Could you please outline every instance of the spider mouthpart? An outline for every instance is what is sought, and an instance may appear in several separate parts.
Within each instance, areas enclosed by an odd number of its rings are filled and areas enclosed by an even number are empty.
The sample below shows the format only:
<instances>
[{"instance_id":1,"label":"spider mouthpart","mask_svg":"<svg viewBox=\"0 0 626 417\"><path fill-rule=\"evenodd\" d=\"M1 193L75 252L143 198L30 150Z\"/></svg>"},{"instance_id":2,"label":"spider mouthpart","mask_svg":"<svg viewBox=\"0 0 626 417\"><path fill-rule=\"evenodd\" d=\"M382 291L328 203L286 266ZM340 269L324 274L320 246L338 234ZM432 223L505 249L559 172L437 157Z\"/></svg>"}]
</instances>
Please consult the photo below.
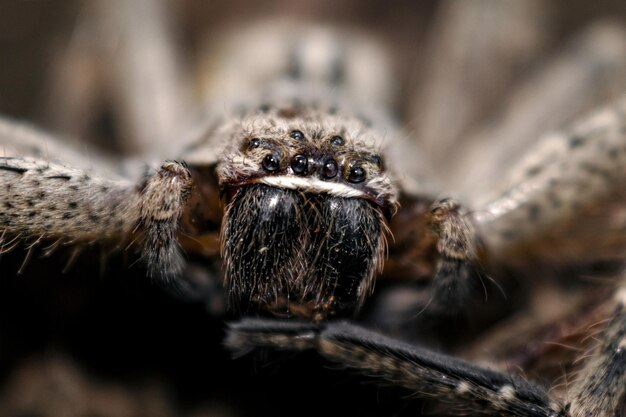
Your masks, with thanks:
<instances>
[{"instance_id":1,"label":"spider mouthpart","mask_svg":"<svg viewBox=\"0 0 626 417\"><path fill-rule=\"evenodd\" d=\"M314 321L321 321L331 317L345 317L353 315L371 289L375 275L383 264L385 231L383 214L379 208L363 198L343 198L330 195L253 183L241 186L234 195L227 207L221 241L225 264L225 285L229 290L229 306L238 312L259 314L263 312L284 317L299 317Z\"/></svg>"},{"instance_id":2,"label":"spider mouthpart","mask_svg":"<svg viewBox=\"0 0 626 417\"><path fill-rule=\"evenodd\" d=\"M340 146L344 144L344 140L342 136L336 135L332 137L330 141L331 144L336 146Z\"/></svg>"},{"instance_id":3,"label":"spider mouthpart","mask_svg":"<svg viewBox=\"0 0 626 417\"><path fill-rule=\"evenodd\" d=\"M338 165L336 161L331 158L324 161L322 169L322 173L323 177L327 179L331 179L335 177L337 175L338 171Z\"/></svg>"},{"instance_id":4,"label":"spider mouthpart","mask_svg":"<svg viewBox=\"0 0 626 417\"><path fill-rule=\"evenodd\" d=\"M357 165L352 165L349 170L348 181L354 183L359 183L363 182L366 178L366 171L361 166Z\"/></svg>"},{"instance_id":5,"label":"spider mouthpart","mask_svg":"<svg viewBox=\"0 0 626 417\"><path fill-rule=\"evenodd\" d=\"M290 133L290 137L294 139L301 140L305 139L304 138L304 133L299 130L294 130Z\"/></svg>"},{"instance_id":6,"label":"spider mouthpart","mask_svg":"<svg viewBox=\"0 0 626 417\"><path fill-rule=\"evenodd\" d=\"M291 167L294 173L299 174L306 174L308 170L308 161L306 157L303 155L299 154L295 156L294 157L291 163Z\"/></svg>"},{"instance_id":7,"label":"spider mouthpart","mask_svg":"<svg viewBox=\"0 0 626 417\"><path fill-rule=\"evenodd\" d=\"M277 171L280 167L280 159L277 153L271 153L264 157L262 164L264 169L269 172L273 172Z\"/></svg>"}]
</instances>

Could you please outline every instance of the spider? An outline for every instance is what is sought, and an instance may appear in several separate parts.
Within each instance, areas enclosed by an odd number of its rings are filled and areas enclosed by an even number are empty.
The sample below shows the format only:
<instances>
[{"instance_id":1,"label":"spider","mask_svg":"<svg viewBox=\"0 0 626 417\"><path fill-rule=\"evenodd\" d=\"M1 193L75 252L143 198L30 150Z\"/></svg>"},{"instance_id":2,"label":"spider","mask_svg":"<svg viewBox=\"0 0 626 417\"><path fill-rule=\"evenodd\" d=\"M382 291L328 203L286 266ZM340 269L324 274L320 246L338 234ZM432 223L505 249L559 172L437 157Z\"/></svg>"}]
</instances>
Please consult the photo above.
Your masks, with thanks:
<instances>
[{"instance_id":1,"label":"spider","mask_svg":"<svg viewBox=\"0 0 626 417\"><path fill-rule=\"evenodd\" d=\"M3 252L25 245L29 254L45 242L48 252L68 244L78 247L97 241L140 250L140 259L150 277L186 288L186 263L180 249L209 269L210 259L221 258L223 282L230 307L243 315L264 315L231 323L225 344L239 355L260 348L283 350L314 350L330 361L446 404L445 413L481 412L493 415L536 416L612 416L620 409L626 388L624 352L626 324L626 289L622 283L599 312L605 323L590 354L563 394L528 380L509 369L497 370L389 337L348 322L365 305L377 279L397 282L420 293L409 303L418 319L427 320L434 314L445 317L475 306L467 301L479 283L492 279L508 287L508 269L543 258L547 251L561 263L623 260L623 226L618 208L612 206L623 183L626 154L625 99L596 110L533 145L528 155L508 169L500 187L476 185L481 192L465 203L438 197L419 171L429 164L397 128L389 111L392 79L385 67L386 58L368 37L347 32L272 23L243 31L212 75L233 100L212 105L190 134L171 145L168 153L175 156L138 176L133 169L92 156L89 161L58 139L7 118L1 120L0 192L3 198L0 225ZM573 75L575 82L613 68L613 50L623 48L622 28L601 26L583 35L563 60L576 62L583 55L592 63ZM574 314L573 327L587 327L587 304L557 306L558 314L545 320L553 331L564 314ZM381 323L390 307L398 307L397 292L368 311ZM448 150L460 160L456 169L462 172L469 150ZM512 341L500 353L506 358L520 351L520 342ZM511 162L496 153L487 154L499 170ZM478 312L493 320L503 306ZM445 138L432 149L434 155L446 149ZM526 362L544 353L524 353ZM276 46L276 57L263 47L268 44ZM262 51L268 62L260 61L254 51ZM488 347L496 350L499 335ZM442 182L454 173L441 173ZM477 179L467 176L466 185Z\"/></svg>"}]
</instances>

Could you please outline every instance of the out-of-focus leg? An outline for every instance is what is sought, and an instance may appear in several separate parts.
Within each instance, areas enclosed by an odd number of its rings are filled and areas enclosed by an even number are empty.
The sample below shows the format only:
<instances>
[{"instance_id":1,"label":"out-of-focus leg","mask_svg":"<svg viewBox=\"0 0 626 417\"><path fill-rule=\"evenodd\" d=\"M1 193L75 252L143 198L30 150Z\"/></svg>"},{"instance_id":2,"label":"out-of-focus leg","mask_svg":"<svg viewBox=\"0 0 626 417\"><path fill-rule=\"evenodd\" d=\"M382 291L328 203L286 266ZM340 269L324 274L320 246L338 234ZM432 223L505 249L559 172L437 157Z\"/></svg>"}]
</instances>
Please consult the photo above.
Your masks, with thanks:
<instances>
[{"instance_id":1,"label":"out-of-focus leg","mask_svg":"<svg viewBox=\"0 0 626 417\"><path fill-rule=\"evenodd\" d=\"M86 4L78 22L75 32L66 49L59 54L50 82L52 93L48 100L49 117L53 127L84 138L86 123L103 111L102 104L107 104L119 129L120 140L119 147L128 153L142 154L163 153L162 149L171 150L171 140L176 137L177 129L187 121L187 112L190 102L188 87L184 82L184 67L176 41L173 5L163 0L118 1L98 0Z\"/></svg>"},{"instance_id":2,"label":"out-of-focus leg","mask_svg":"<svg viewBox=\"0 0 626 417\"><path fill-rule=\"evenodd\" d=\"M626 391L626 285L622 285L617 291L614 301L616 305L613 314L604 331L597 337L599 342L587 358L584 366L575 376L568 393L570 399L569 406L569 411L572 417L607 417L616 416L624 401L624 395Z\"/></svg>"},{"instance_id":3,"label":"out-of-focus leg","mask_svg":"<svg viewBox=\"0 0 626 417\"><path fill-rule=\"evenodd\" d=\"M475 207L476 197L481 197L502 184L502 179L525 152L535 153L537 144L544 138L545 133L559 129L597 107L617 98L626 88L626 28L610 23L597 23L582 33L564 48L562 53L547 62L515 90L511 90L511 95L502 110L494 112L494 116L484 127L469 133L449 155L450 170L442 173L455 187L471 205Z\"/></svg>"},{"instance_id":4,"label":"out-of-focus leg","mask_svg":"<svg viewBox=\"0 0 626 417\"><path fill-rule=\"evenodd\" d=\"M626 239L623 203L625 196L623 190L626 174L626 97L611 105L591 114L563 130L543 137L535 148L519 163L510 169L501 188L495 190L495 196L474 204L478 230L485 242L490 258L503 263L511 262L513 258L523 261L522 252L565 262L599 259L623 258ZM585 239L571 238L583 236L583 232L588 232Z\"/></svg>"},{"instance_id":5,"label":"out-of-focus leg","mask_svg":"<svg viewBox=\"0 0 626 417\"><path fill-rule=\"evenodd\" d=\"M546 40L545 3L538 1L526 1L522 2L490 0L479 0L468 2L448 1L441 4L430 34L430 41L425 54L420 60L424 67L422 77L416 85L415 98L409 105L409 129L436 167L453 162L448 155L459 142L464 140L469 130L480 124L485 117L497 107L526 64L537 56Z\"/></svg>"}]
</instances>

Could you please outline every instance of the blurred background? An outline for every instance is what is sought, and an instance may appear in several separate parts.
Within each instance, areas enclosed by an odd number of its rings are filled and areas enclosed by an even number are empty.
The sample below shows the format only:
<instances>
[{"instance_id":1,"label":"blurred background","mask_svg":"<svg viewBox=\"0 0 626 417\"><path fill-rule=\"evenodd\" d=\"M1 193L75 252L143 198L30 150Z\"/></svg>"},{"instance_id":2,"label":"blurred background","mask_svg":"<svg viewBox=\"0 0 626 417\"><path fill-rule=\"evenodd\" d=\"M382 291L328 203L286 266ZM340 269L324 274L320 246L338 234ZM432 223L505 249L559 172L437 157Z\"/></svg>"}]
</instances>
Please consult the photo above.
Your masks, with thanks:
<instances>
[{"instance_id":1,"label":"blurred background","mask_svg":"<svg viewBox=\"0 0 626 417\"><path fill-rule=\"evenodd\" d=\"M213 80L224 35L269 18L295 20L298 24L319 23L364 34L384 46L394 75L388 107L435 168L424 167L425 174L434 176L444 189L454 190L470 202L494 186L494 179L521 152L545 133L626 92L626 3L622 1L536 1L474 0L465 1L283 0L270 1L136 0L62 0L0 0L0 112L66 138L71 145L117 158L142 155L164 144L187 126L196 110L214 98ZM377 386L349 373L337 371L311 353L288 359L278 355L232 360L221 346L227 315L205 303L184 301L143 278L142 269L122 254L107 256L104 262L98 250L87 250L67 272L61 273L71 254L63 248L47 259L33 258L19 275L25 253L22 247L0 257L0 416L105 416L420 415L423 404L410 401L405 392Z\"/></svg>"}]
</instances>

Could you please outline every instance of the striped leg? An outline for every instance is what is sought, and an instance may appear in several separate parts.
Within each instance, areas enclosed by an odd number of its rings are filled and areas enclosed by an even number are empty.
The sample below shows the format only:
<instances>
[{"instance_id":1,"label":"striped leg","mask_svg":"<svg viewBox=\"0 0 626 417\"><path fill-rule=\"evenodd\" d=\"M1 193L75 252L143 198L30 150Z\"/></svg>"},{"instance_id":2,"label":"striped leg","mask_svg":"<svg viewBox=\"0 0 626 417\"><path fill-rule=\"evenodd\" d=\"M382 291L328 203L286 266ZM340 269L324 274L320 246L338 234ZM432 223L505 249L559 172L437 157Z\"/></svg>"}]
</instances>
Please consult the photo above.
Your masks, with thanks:
<instances>
[{"instance_id":1,"label":"striped leg","mask_svg":"<svg viewBox=\"0 0 626 417\"><path fill-rule=\"evenodd\" d=\"M231 325L227 336L226 345L237 354L243 354L259 348L269 348L285 350L316 350L327 359L358 371L369 376L374 376L407 389L422 397L446 400L455 410L445 410L463 413L471 411L503 416L566 416L559 403L551 400L544 388L519 377L476 366L462 360L416 347L394 340L345 322L331 322L318 326L302 323L272 320L248 319Z\"/></svg>"}]
</instances>

